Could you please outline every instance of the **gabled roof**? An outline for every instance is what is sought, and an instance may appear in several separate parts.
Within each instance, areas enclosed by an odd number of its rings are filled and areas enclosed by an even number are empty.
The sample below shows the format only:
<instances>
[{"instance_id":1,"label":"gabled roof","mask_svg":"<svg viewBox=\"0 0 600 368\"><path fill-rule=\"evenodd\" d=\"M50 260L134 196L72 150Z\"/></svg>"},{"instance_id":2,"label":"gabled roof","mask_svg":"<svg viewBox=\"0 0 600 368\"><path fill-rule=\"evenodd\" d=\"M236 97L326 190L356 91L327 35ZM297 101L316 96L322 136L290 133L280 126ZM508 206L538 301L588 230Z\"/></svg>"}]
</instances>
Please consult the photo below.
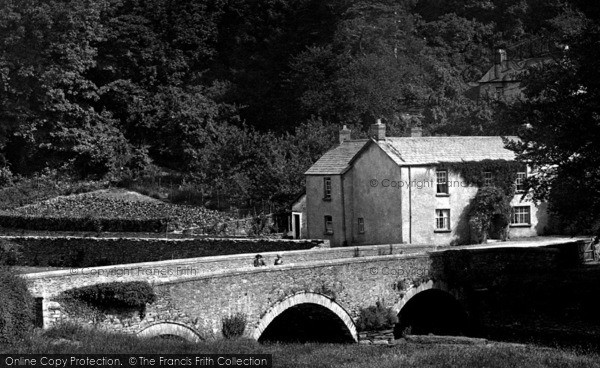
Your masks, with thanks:
<instances>
[{"instance_id":1,"label":"gabled roof","mask_svg":"<svg viewBox=\"0 0 600 368\"><path fill-rule=\"evenodd\" d=\"M327 152L312 165L305 173L305 175L337 175L342 174L349 169L352 161L371 140L365 140L354 140L346 141Z\"/></svg>"},{"instance_id":2,"label":"gabled roof","mask_svg":"<svg viewBox=\"0 0 600 368\"><path fill-rule=\"evenodd\" d=\"M515 153L505 148L501 136L452 136L450 137L390 137L383 141L375 142L400 166L435 164L446 162L479 161L487 159L498 160L515 160ZM511 140L518 139L515 137L506 137Z\"/></svg>"},{"instance_id":3,"label":"gabled roof","mask_svg":"<svg viewBox=\"0 0 600 368\"><path fill-rule=\"evenodd\" d=\"M523 77L523 73L530 67L534 65L539 65L552 62L553 58L549 56L544 57L540 57L523 60L510 60L502 62L500 66L498 77L495 73L495 65L490 68L482 77L477 83L507 82L519 82Z\"/></svg>"},{"instance_id":4,"label":"gabled roof","mask_svg":"<svg viewBox=\"0 0 600 368\"><path fill-rule=\"evenodd\" d=\"M515 160L514 152L505 148L501 136L450 136L448 137L389 137L382 141L364 140L357 140L347 141L324 154L305 174L310 175L337 175L342 174L350 168L354 159L372 142L378 145L394 162L400 166L431 165L447 162L476 161L487 160ZM517 137L506 137L510 140L517 140Z\"/></svg>"}]
</instances>

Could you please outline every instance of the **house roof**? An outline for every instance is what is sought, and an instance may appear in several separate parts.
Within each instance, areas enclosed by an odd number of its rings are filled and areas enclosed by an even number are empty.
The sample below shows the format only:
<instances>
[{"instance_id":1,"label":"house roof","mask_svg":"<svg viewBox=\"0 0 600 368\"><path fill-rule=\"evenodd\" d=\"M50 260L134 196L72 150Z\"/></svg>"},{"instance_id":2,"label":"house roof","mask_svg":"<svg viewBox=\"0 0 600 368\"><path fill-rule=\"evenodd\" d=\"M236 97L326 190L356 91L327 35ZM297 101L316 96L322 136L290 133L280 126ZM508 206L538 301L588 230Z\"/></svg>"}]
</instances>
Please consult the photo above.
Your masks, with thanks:
<instances>
[{"instance_id":1,"label":"house roof","mask_svg":"<svg viewBox=\"0 0 600 368\"><path fill-rule=\"evenodd\" d=\"M351 162L371 140L364 140L354 140L346 141L327 152L312 165L305 173L305 175L338 175L344 173L350 166Z\"/></svg>"},{"instance_id":2,"label":"house roof","mask_svg":"<svg viewBox=\"0 0 600 368\"><path fill-rule=\"evenodd\" d=\"M448 137L389 137L382 141L362 140L347 141L327 152L304 174L309 175L337 175L342 174L350 168L352 162L367 145L368 143L373 142L379 146L397 165L402 166L431 165L446 162L479 161L488 159L493 160L515 160L515 153L505 148L501 136L450 136ZM506 137L510 140L516 140L518 137Z\"/></svg>"},{"instance_id":3,"label":"house roof","mask_svg":"<svg viewBox=\"0 0 600 368\"><path fill-rule=\"evenodd\" d=\"M487 159L498 160L515 160L515 153L505 148L502 137L498 136L452 136L448 137L391 137L376 143L400 166L435 164L446 162L479 161ZM506 137L513 140L517 137Z\"/></svg>"},{"instance_id":4,"label":"house roof","mask_svg":"<svg viewBox=\"0 0 600 368\"><path fill-rule=\"evenodd\" d=\"M550 56L544 57L532 58L524 60L510 60L502 62L500 67L498 77L495 73L495 65L490 68L482 77L478 82L479 83L508 82L517 82L521 80L523 72L528 68L534 65L538 65L550 62L553 60Z\"/></svg>"}]
</instances>

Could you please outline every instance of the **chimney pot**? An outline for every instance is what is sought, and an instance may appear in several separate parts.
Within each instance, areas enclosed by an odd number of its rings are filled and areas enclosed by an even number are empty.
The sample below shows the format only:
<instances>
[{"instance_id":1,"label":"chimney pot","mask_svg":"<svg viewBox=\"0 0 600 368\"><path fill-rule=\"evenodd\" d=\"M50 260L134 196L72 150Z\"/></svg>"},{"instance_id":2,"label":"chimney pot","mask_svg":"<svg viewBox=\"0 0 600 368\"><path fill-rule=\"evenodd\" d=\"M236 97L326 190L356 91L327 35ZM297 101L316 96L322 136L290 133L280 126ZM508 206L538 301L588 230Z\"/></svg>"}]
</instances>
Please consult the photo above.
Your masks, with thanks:
<instances>
[{"instance_id":1,"label":"chimney pot","mask_svg":"<svg viewBox=\"0 0 600 368\"><path fill-rule=\"evenodd\" d=\"M506 50L502 49L498 49L496 53L495 63L498 64L500 64L506 61L507 59L507 55Z\"/></svg>"},{"instance_id":2,"label":"chimney pot","mask_svg":"<svg viewBox=\"0 0 600 368\"><path fill-rule=\"evenodd\" d=\"M499 80L501 71L504 67L504 65L507 59L507 55L505 50L503 49L498 49L495 55L494 70L494 75L497 80L498 78Z\"/></svg>"}]
</instances>

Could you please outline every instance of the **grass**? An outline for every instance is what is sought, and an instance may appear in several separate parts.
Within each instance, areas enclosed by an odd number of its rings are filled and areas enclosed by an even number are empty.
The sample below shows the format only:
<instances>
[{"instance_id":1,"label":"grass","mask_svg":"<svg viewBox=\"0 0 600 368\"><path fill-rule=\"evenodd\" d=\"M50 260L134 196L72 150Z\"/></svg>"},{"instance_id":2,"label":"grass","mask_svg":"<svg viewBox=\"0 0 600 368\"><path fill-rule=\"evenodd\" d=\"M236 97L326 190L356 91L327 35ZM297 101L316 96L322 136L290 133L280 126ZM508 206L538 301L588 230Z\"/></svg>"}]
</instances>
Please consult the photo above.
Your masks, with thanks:
<instances>
[{"instance_id":1,"label":"grass","mask_svg":"<svg viewBox=\"0 0 600 368\"><path fill-rule=\"evenodd\" d=\"M530 368L545 367L600 367L600 357L598 353L544 348L533 346L493 345L489 346L457 345L423 345L408 343L392 346L369 346L354 344L260 344L253 340L246 339L209 341L196 344L166 339L143 339L127 335L106 333L72 326L65 326L58 329L52 329L42 333L38 331L28 340L9 346L0 347L0 353L21 354L37 353L76 354L207 354L272 354L275 367L339 367L366 368L379 367L383 368L410 367L454 367L491 368L526 367ZM79 343L76 347L69 339Z\"/></svg>"}]
</instances>

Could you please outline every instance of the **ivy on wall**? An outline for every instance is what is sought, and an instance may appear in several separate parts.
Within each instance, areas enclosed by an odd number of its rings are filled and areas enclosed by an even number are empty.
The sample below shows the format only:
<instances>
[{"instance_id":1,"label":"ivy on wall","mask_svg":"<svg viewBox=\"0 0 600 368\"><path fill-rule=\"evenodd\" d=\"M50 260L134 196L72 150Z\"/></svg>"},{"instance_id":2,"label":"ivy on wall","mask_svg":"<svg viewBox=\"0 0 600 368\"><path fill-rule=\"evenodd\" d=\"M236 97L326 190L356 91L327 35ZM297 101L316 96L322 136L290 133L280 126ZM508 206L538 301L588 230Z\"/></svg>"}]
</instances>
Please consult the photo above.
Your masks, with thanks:
<instances>
[{"instance_id":1,"label":"ivy on wall","mask_svg":"<svg viewBox=\"0 0 600 368\"><path fill-rule=\"evenodd\" d=\"M442 162L439 168L458 173L467 184L483 187L485 183L485 172L491 172L491 186L502 189L506 195L512 197L514 194L514 185L516 178L517 172L525 170L523 164L515 161L499 160L491 160L474 161L448 162Z\"/></svg>"},{"instance_id":2,"label":"ivy on wall","mask_svg":"<svg viewBox=\"0 0 600 368\"><path fill-rule=\"evenodd\" d=\"M480 161L445 162L441 164L439 168L458 173L467 184L480 186L476 196L472 199L468 209L468 215L471 243L485 243L493 228L498 230L500 239L505 240L508 235L508 228L512 211L510 203L515 194L515 183L517 172L526 170L521 162L502 160L484 160ZM485 186L485 172L491 173L490 183Z\"/></svg>"},{"instance_id":3,"label":"ivy on wall","mask_svg":"<svg viewBox=\"0 0 600 368\"><path fill-rule=\"evenodd\" d=\"M73 314L80 317L91 319L96 323L104 319L106 311L114 310L127 311L135 310L139 311L140 317L143 319L145 315L146 305L155 302L157 298L150 284L144 281L136 281L132 282L115 282L92 285L68 290L62 293L58 299L69 314Z\"/></svg>"},{"instance_id":4,"label":"ivy on wall","mask_svg":"<svg viewBox=\"0 0 600 368\"><path fill-rule=\"evenodd\" d=\"M468 218L471 237L471 243L485 243L493 228L500 232L497 236L502 240L506 240L508 233L507 229L510 222L510 218L512 209L510 205L511 197L507 196L501 189L491 186L487 186L479 189L475 197L472 199L469 207Z\"/></svg>"}]
</instances>

